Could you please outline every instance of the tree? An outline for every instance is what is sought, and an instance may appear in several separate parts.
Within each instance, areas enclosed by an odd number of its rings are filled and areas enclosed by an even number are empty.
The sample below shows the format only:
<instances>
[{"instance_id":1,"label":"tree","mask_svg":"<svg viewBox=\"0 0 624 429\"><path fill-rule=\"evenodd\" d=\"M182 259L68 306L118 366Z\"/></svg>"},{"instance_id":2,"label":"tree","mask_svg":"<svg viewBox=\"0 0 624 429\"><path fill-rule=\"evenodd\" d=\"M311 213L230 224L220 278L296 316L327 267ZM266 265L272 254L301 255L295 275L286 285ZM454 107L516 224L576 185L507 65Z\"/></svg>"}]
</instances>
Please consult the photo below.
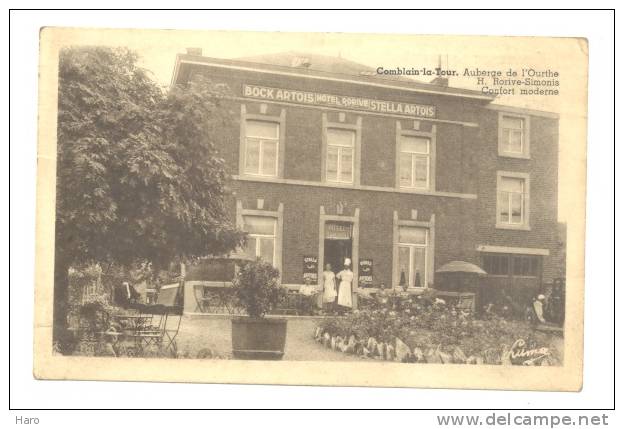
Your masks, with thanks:
<instances>
[{"instance_id":1,"label":"tree","mask_svg":"<svg viewBox=\"0 0 624 429\"><path fill-rule=\"evenodd\" d=\"M57 183L54 310L55 341L65 332L67 307L68 269L72 265L98 261L128 266L138 261L148 261L156 267L164 267L176 258L225 254L244 242L244 233L236 229L228 218L225 204L227 177L223 160L219 157L214 145L218 130L230 119L222 101L229 91L202 78L164 93L153 81L147 71L137 66L138 56L130 50L98 47L64 49L60 53L57 147Z\"/></svg>"}]
</instances>

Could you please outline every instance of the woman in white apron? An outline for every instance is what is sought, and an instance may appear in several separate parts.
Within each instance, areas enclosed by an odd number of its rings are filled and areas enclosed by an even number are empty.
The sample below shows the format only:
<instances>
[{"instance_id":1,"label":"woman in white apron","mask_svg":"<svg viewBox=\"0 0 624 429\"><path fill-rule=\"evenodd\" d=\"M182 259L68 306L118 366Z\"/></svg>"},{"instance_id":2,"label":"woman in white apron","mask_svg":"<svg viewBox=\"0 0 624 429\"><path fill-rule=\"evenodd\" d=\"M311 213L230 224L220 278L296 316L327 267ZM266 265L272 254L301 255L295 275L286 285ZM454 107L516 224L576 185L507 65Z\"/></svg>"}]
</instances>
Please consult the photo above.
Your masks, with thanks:
<instances>
[{"instance_id":1,"label":"woman in white apron","mask_svg":"<svg viewBox=\"0 0 624 429\"><path fill-rule=\"evenodd\" d=\"M336 290L335 279L335 275L332 269L331 264L326 264L325 269L323 273L323 303L329 307L333 307L337 294Z\"/></svg>"},{"instance_id":2,"label":"woman in white apron","mask_svg":"<svg viewBox=\"0 0 624 429\"><path fill-rule=\"evenodd\" d=\"M338 293L338 306L345 307L350 310L352 306L352 284L354 275L350 268L351 264L351 260L347 257L344 264L344 269L337 274L336 278L340 280L339 288Z\"/></svg>"}]
</instances>

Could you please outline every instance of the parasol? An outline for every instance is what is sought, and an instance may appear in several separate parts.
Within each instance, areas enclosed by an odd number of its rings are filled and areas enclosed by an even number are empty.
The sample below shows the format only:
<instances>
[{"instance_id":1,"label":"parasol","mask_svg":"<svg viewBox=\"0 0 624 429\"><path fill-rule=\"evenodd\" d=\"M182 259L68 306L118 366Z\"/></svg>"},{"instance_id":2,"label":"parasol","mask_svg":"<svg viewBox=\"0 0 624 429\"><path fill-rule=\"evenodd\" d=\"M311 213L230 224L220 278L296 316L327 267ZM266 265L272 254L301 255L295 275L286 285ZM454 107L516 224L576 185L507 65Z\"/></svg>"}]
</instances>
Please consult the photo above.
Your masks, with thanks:
<instances>
[{"instance_id":1,"label":"parasol","mask_svg":"<svg viewBox=\"0 0 624 429\"><path fill-rule=\"evenodd\" d=\"M463 261L452 261L444 265L435 271L437 273L451 273L455 272L460 273L474 273L480 275L485 275L487 274L483 269L476 265Z\"/></svg>"}]
</instances>

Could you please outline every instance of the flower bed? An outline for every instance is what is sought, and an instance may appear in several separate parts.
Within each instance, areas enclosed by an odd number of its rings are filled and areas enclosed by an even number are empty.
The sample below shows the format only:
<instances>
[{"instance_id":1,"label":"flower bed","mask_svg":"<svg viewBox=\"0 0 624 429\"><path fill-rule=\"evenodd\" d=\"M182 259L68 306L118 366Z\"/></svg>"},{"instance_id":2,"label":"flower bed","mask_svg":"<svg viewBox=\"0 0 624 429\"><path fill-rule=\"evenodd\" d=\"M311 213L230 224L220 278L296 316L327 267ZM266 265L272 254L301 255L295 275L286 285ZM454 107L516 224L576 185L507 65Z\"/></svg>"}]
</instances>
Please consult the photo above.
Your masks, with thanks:
<instances>
[{"instance_id":1,"label":"flower bed","mask_svg":"<svg viewBox=\"0 0 624 429\"><path fill-rule=\"evenodd\" d=\"M391 300L392 304L376 303L368 308L354 312L343 318L327 318L315 328L314 336L317 341L338 351L359 355L363 357L402 362L439 363L553 365L560 364L561 360L550 336L534 331L529 324L523 321L511 321L496 315L489 315L487 320L477 320L470 311L455 309L442 301L425 297Z\"/></svg>"}]
</instances>

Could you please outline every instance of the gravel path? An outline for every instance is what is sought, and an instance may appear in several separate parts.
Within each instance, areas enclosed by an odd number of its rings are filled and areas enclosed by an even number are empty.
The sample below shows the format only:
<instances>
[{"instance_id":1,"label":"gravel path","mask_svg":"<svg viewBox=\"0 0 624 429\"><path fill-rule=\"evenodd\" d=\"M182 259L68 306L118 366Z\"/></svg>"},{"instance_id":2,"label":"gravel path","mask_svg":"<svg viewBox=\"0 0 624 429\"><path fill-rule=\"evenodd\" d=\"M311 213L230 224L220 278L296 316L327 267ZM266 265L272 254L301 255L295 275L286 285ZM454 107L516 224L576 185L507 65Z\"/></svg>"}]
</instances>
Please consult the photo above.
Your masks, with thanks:
<instances>
[{"instance_id":1,"label":"gravel path","mask_svg":"<svg viewBox=\"0 0 624 429\"><path fill-rule=\"evenodd\" d=\"M180 330L177 339L178 349L180 353L191 358L195 358L200 350L209 349L225 358L231 358L231 323L229 318L220 316L185 316L182 320ZM319 323L319 319L289 318L288 322L286 343L284 360L306 361L363 361L359 357L348 355L325 348L313 339L314 328Z\"/></svg>"}]
</instances>

